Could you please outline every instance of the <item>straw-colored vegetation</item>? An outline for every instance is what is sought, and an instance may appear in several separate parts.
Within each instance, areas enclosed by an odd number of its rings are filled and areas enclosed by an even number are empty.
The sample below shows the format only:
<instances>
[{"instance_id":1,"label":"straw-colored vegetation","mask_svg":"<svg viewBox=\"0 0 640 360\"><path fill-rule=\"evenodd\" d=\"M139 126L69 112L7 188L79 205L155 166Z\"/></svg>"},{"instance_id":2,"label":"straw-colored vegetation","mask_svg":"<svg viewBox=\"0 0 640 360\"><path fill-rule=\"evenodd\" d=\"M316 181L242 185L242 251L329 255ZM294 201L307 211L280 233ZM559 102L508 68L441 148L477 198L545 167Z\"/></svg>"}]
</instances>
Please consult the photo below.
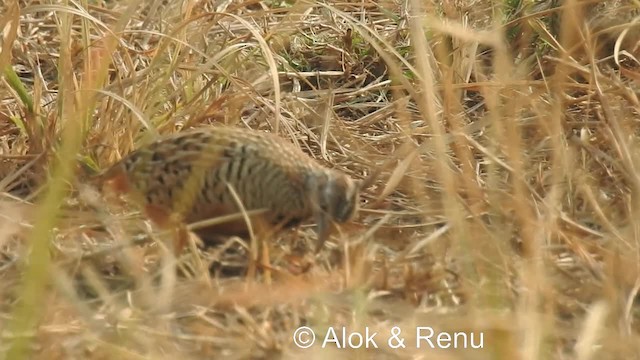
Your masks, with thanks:
<instances>
[{"instance_id":1,"label":"straw-colored vegetation","mask_svg":"<svg viewBox=\"0 0 640 360\"><path fill-rule=\"evenodd\" d=\"M640 103L638 99L640 75L640 4L636 1L346 1L5 0L0 2L0 296L0 350L6 359L132 359L293 358L540 359L631 359L640 356L640 310L637 299L640 282ZM167 245L170 236L151 225L133 206L102 196L90 177L156 136L213 123L270 130L292 141L321 162L363 180L379 169L375 183L363 191L361 211L354 222L336 229L326 249L314 256L315 233L311 224L278 234L254 273L246 271L255 255L244 238L203 248L193 246L175 259ZM432 348L424 339L416 348L416 328L422 325L438 332L464 332L483 337L482 348ZM330 329L376 333L377 348L339 349L333 341L323 348L321 340ZM293 343L294 330L307 325L318 335L315 345L303 350ZM396 325L406 347L392 349L386 340Z\"/></svg>"}]
</instances>

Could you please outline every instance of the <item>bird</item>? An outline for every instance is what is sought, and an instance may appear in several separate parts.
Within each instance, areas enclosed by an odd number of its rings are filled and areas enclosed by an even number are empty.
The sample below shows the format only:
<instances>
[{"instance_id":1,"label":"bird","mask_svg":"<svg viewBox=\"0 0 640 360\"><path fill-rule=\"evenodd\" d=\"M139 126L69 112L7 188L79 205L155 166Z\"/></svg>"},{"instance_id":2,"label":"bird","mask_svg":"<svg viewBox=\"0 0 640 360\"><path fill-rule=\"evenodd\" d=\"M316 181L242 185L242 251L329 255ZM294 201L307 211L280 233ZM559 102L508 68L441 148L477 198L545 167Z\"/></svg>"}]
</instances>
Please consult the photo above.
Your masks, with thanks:
<instances>
[{"instance_id":1,"label":"bird","mask_svg":"<svg viewBox=\"0 0 640 360\"><path fill-rule=\"evenodd\" d=\"M273 133L235 126L206 126L165 135L132 151L97 176L101 183L117 194L122 194L140 207L149 220L162 227L169 227L177 223L186 224L222 216L253 211L248 221L270 227L291 228L311 219L315 220L317 237L316 253L320 251L330 235L332 223L342 224L353 219L359 208L361 181L353 179L343 171L323 166L292 143ZM250 233L246 217L205 228L208 234L246 236Z\"/></svg>"}]
</instances>

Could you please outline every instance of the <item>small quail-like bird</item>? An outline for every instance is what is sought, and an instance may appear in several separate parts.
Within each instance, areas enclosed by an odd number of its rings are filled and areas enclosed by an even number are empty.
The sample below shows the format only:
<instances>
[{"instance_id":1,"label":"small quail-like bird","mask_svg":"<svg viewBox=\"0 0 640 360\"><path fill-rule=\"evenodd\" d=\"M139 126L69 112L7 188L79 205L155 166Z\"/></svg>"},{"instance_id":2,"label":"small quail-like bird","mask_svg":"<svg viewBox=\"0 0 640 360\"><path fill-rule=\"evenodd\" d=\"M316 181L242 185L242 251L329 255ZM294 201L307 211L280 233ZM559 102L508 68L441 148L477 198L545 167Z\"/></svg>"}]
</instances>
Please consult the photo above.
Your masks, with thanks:
<instances>
[{"instance_id":1,"label":"small quail-like bird","mask_svg":"<svg viewBox=\"0 0 640 360\"><path fill-rule=\"evenodd\" d=\"M130 153L100 175L102 181L118 193L123 193L143 208L149 219L161 226L167 225L177 215L181 222L190 223L211 218L252 210L265 210L259 215L250 218L270 226L292 227L310 218L315 219L318 236L317 252L329 237L331 222L343 223L352 219L358 209L360 182L339 171L322 166L295 146L277 135L255 130L232 127L212 126L178 133L161 138ZM215 234L247 236L246 220L238 220L214 226L206 230Z\"/></svg>"}]
</instances>

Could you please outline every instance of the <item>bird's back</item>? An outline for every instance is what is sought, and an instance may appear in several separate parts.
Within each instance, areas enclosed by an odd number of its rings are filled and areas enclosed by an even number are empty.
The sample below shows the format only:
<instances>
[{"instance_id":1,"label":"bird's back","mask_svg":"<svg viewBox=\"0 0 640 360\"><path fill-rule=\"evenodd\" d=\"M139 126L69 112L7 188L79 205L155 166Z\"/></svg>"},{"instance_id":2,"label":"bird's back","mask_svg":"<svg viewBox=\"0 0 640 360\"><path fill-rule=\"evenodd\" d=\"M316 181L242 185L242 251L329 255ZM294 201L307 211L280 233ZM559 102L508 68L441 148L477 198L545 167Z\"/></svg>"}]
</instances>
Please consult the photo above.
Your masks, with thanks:
<instances>
[{"instance_id":1,"label":"bird's back","mask_svg":"<svg viewBox=\"0 0 640 360\"><path fill-rule=\"evenodd\" d=\"M246 210L268 209L267 218L272 222L288 219L294 221L301 220L312 215L312 208L305 186L308 178L322 173L325 169L293 145L273 134L231 127L211 127L170 135L136 150L127 156L109 170L118 179L119 189L128 193L147 207L164 212L179 213L188 222L239 212L238 199Z\"/></svg>"}]
</instances>

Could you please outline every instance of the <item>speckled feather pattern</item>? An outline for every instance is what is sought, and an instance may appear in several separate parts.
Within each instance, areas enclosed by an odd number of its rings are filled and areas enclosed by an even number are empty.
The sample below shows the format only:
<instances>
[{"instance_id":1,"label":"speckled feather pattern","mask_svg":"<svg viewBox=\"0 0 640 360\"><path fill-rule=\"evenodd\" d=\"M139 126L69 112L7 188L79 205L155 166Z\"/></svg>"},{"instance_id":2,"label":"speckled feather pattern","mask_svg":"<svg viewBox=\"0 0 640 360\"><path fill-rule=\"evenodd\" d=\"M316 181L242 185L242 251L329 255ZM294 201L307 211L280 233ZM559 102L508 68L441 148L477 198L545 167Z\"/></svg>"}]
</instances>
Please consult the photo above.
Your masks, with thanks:
<instances>
[{"instance_id":1,"label":"speckled feather pattern","mask_svg":"<svg viewBox=\"0 0 640 360\"><path fill-rule=\"evenodd\" d=\"M126 192L143 204L166 212L179 213L185 221L191 222L240 211L229 187L233 188L246 210L267 209L266 219L274 224L283 220L293 225L314 215L320 223L325 221L318 212L324 212L330 218L338 222L344 222L352 217L357 208L358 194L357 184L346 175L338 171L325 168L292 144L274 134L246 129L227 127L209 127L179 133L162 138L138 149L128 155L106 172L106 178L120 176L120 190Z\"/></svg>"}]
</instances>

